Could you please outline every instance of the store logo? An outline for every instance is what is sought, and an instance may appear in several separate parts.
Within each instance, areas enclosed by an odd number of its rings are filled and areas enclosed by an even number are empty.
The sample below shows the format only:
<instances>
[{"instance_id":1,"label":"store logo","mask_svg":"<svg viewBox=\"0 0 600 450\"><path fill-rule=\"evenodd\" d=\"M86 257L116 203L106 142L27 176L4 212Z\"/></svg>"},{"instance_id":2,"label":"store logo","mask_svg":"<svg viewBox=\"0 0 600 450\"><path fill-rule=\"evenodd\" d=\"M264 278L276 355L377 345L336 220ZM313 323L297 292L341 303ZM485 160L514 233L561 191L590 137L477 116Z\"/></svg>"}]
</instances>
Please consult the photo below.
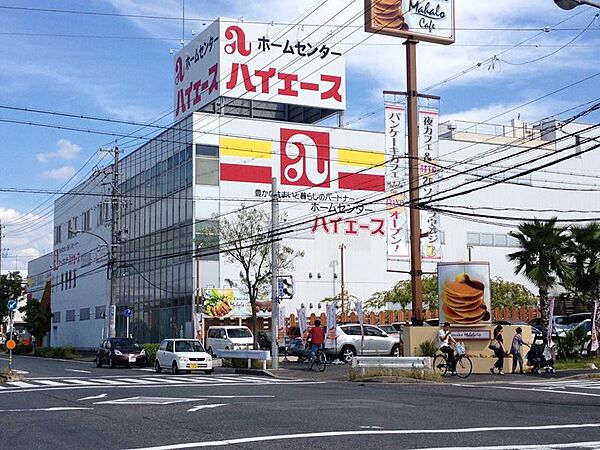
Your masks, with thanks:
<instances>
[{"instance_id":1,"label":"store logo","mask_svg":"<svg viewBox=\"0 0 600 450\"><path fill-rule=\"evenodd\" d=\"M330 147L329 134L325 132L295 130L281 128L281 183L285 185L296 185L313 187L330 187Z\"/></svg>"},{"instance_id":2,"label":"store logo","mask_svg":"<svg viewBox=\"0 0 600 450\"><path fill-rule=\"evenodd\" d=\"M251 43L246 40L246 36L244 30L240 27L236 25L232 25L227 28L225 32L225 38L232 41L223 47L227 54L233 54L237 52L242 56L249 56L251 52Z\"/></svg>"}]
</instances>

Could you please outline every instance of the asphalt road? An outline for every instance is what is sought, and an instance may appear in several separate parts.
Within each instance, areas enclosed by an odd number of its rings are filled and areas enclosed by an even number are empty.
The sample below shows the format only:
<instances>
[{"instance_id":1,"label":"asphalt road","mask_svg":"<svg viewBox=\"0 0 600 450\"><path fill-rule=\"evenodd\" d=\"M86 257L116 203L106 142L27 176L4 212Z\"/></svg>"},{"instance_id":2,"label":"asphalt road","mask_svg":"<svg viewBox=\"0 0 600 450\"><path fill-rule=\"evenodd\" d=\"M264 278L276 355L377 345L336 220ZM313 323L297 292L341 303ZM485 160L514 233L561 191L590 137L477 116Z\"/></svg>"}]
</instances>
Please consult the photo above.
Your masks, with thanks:
<instances>
[{"instance_id":1,"label":"asphalt road","mask_svg":"<svg viewBox=\"0 0 600 450\"><path fill-rule=\"evenodd\" d=\"M347 448L600 448L600 380L488 377L483 383L450 379L444 384L402 384L352 383L303 377L304 370L293 371L294 379L280 379L227 373L179 375L136 369L97 369L93 364L16 357L15 366L27 374L21 383L0 385L0 448L54 449L171 448L316 449ZM7 364L1 355L0 366Z\"/></svg>"}]
</instances>

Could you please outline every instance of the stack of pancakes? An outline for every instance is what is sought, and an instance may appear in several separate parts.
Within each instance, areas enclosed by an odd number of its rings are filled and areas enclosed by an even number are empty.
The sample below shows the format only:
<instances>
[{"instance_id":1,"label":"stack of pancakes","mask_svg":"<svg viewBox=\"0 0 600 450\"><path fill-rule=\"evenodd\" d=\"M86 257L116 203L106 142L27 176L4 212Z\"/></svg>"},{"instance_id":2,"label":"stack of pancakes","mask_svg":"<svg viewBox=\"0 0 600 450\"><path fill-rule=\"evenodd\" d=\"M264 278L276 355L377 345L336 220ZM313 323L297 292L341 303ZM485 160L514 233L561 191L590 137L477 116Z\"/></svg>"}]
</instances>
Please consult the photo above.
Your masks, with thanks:
<instances>
[{"instance_id":1,"label":"stack of pancakes","mask_svg":"<svg viewBox=\"0 0 600 450\"><path fill-rule=\"evenodd\" d=\"M481 321L489 320L490 314L484 301L484 287L483 283L472 279L466 274L461 274L456 277L454 281L447 280L444 284L442 291L442 310L446 319L451 323L460 324L475 324Z\"/></svg>"},{"instance_id":2,"label":"stack of pancakes","mask_svg":"<svg viewBox=\"0 0 600 450\"><path fill-rule=\"evenodd\" d=\"M371 4L372 8L373 26L379 28L388 28L401 29L404 24L404 19L401 8L402 6L402 0L372 0Z\"/></svg>"}]
</instances>

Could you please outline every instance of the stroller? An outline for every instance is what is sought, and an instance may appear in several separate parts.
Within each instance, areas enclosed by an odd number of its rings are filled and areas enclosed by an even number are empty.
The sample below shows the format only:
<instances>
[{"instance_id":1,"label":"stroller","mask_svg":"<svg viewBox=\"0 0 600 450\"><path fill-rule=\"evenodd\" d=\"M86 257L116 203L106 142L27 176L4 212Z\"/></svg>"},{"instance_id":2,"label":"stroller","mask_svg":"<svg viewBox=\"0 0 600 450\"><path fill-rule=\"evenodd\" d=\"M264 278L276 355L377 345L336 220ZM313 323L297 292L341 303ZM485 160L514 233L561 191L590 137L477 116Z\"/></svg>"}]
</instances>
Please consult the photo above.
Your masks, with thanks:
<instances>
[{"instance_id":1,"label":"stroller","mask_svg":"<svg viewBox=\"0 0 600 450\"><path fill-rule=\"evenodd\" d=\"M539 374L543 370L546 372L555 373L554 364L554 360L552 356L552 353L548 345L544 343L537 344L533 343L529 351L526 356L528 366L531 366L533 373Z\"/></svg>"}]
</instances>

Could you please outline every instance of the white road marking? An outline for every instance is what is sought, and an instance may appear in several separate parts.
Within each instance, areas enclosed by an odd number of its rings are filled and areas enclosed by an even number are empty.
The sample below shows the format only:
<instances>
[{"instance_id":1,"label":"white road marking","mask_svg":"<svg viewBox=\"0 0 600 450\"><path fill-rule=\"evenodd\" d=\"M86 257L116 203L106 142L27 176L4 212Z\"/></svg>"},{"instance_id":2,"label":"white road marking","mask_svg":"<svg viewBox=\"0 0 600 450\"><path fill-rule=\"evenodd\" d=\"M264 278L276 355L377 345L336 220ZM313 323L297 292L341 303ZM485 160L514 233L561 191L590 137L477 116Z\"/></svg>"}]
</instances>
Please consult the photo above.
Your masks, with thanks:
<instances>
[{"instance_id":1,"label":"white road marking","mask_svg":"<svg viewBox=\"0 0 600 450\"><path fill-rule=\"evenodd\" d=\"M0 410L0 413L24 412L42 412L61 411L65 411L86 410L90 410L94 408L86 407L49 407L51 408L28 409L16 409Z\"/></svg>"},{"instance_id":2,"label":"white road marking","mask_svg":"<svg viewBox=\"0 0 600 450\"><path fill-rule=\"evenodd\" d=\"M384 428L380 426L359 426L359 428L364 429L376 429L381 430Z\"/></svg>"},{"instance_id":3,"label":"white road marking","mask_svg":"<svg viewBox=\"0 0 600 450\"><path fill-rule=\"evenodd\" d=\"M594 441L592 442L582 442L570 443L554 444L550 443L546 444L528 445L521 445L499 446L477 447L467 447L463 446L459 447L447 447L425 448L421 448L417 450L460 450L464 449L475 450L513 450L516 448L527 450L550 450L566 448L583 448L596 449L600 448L600 441Z\"/></svg>"},{"instance_id":4,"label":"white road marking","mask_svg":"<svg viewBox=\"0 0 600 450\"><path fill-rule=\"evenodd\" d=\"M50 380L36 380L36 383L49 386L66 386L69 384L65 383L61 383L56 381Z\"/></svg>"},{"instance_id":5,"label":"white road marking","mask_svg":"<svg viewBox=\"0 0 600 450\"><path fill-rule=\"evenodd\" d=\"M26 374L30 373L28 371L18 370L14 370L14 372L16 372L18 374Z\"/></svg>"},{"instance_id":6,"label":"white road marking","mask_svg":"<svg viewBox=\"0 0 600 450\"><path fill-rule=\"evenodd\" d=\"M92 381L96 383L101 383L109 385L119 385L119 386L123 384L122 382L116 381L112 379L102 379L98 378L100 379L89 379L89 381Z\"/></svg>"},{"instance_id":7,"label":"white road marking","mask_svg":"<svg viewBox=\"0 0 600 450\"><path fill-rule=\"evenodd\" d=\"M192 402L205 399L176 398L170 397L141 397L133 397L111 400L102 401L98 402L94 402L94 404L103 404L124 405L122 404L131 405L167 405L179 403Z\"/></svg>"},{"instance_id":8,"label":"white road marking","mask_svg":"<svg viewBox=\"0 0 600 450\"><path fill-rule=\"evenodd\" d=\"M78 401L82 401L96 399L105 398L107 395L107 393L103 393L95 396L91 396L85 397L78 399Z\"/></svg>"},{"instance_id":9,"label":"white road marking","mask_svg":"<svg viewBox=\"0 0 600 450\"><path fill-rule=\"evenodd\" d=\"M151 380L154 382L165 383L176 384L180 384L189 383L189 381L185 381L185 379L179 379L155 377L155 378L146 377L143 379L147 380Z\"/></svg>"},{"instance_id":10,"label":"white road marking","mask_svg":"<svg viewBox=\"0 0 600 450\"><path fill-rule=\"evenodd\" d=\"M80 373L91 373L91 371L85 370L69 369L63 369L66 371Z\"/></svg>"},{"instance_id":11,"label":"white road marking","mask_svg":"<svg viewBox=\"0 0 600 450\"><path fill-rule=\"evenodd\" d=\"M291 440L303 440L309 438L346 437L350 436L371 435L417 435L421 434L425 435L440 434L438 435L464 433L483 433L490 432L494 433L506 431L535 431L592 428L600 428L600 423L594 423L592 424L564 424L533 426L518 426L484 427L449 429L393 430L364 430L324 432L304 433L281 435L270 435L214 441L183 443L162 446L150 447L141 447L134 450L171 450L187 448L196 448L235 445L259 442Z\"/></svg>"},{"instance_id":12,"label":"white road marking","mask_svg":"<svg viewBox=\"0 0 600 450\"><path fill-rule=\"evenodd\" d=\"M77 385L86 386L98 386L98 384L90 380L78 379L64 379L65 382Z\"/></svg>"},{"instance_id":13,"label":"white road marking","mask_svg":"<svg viewBox=\"0 0 600 450\"><path fill-rule=\"evenodd\" d=\"M7 385L24 388L28 388L35 387L35 385L33 384L28 383L20 381L15 381L11 382L6 382Z\"/></svg>"},{"instance_id":14,"label":"white road marking","mask_svg":"<svg viewBox=\"0 0 600 450\"><path fill-rule=\"evenodd\" d=\"M195 412L202 409L209 409L218 407L222 406L226 406L229 404L209 404L207 405L202 405L196 406L190 409L188 409L188 412Z\"/></svg>"},{"instance_id":15,"label":"white road marking","mask_svg":"<svg viewBox=\"0 0 600 450\"><path fill-rule=\"evenodd\" d=\"M145 384L151 384L155 383L146 379L136 378L121 378L116 380L125 383Z\"/></svg>"},{"instance_id":16,"label":"white road marking","mask_svg":"<svg viewBox=\"0 0 600 450\"><path fill-rule=\"evenodd\" d=\"M504 386L498 386L486 385L485 388L509 390L526 391L539 392L543 392L549 394L559 394L568 395L579 396L600 397L600 394L581 392L546 389L542 388L532 388Z\"/></svg>"},{"instance_id":17,"label":"white road marking","mask_svg":"<svg viewBox=\"0 0 600 450\"><path fill-rule=\"evenodd\" d=\"M212 396L202 395L202 397L209 398L229 399L240 398L275 398L275 396L273 395L224 395L220 395Z\"/></svg>"}]
</instances>

